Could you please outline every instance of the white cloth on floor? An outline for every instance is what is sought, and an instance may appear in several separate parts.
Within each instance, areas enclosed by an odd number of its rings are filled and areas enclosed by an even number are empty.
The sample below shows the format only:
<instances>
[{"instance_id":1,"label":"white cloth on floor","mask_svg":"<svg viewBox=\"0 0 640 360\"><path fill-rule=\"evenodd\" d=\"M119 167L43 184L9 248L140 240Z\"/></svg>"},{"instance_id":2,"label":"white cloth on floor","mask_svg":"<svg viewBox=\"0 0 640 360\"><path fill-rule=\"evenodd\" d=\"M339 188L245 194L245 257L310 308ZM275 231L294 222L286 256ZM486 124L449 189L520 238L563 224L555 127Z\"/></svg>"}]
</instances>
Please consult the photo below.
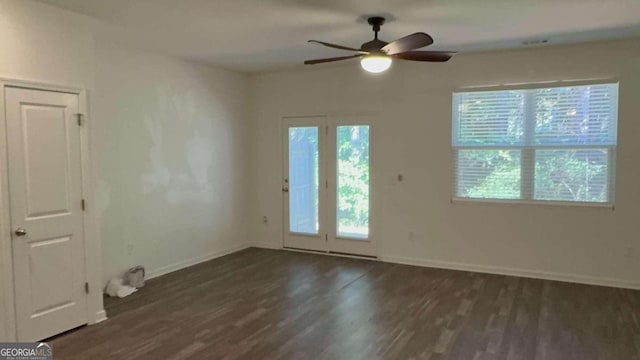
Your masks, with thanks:
<instances>
[{"instance_id":1,"label":"white cloth on floor","mask_svg":"<svg viewBox=\"0 0 640 360\"><path fill-rule=\"evenodd\" d=\"M123 284L123 279L117 278L112 278L108 283L105 289L106 294L112 297L116 297L123 298L137 291L138 289L134 287Z\"/></svg>"}]
</instances>

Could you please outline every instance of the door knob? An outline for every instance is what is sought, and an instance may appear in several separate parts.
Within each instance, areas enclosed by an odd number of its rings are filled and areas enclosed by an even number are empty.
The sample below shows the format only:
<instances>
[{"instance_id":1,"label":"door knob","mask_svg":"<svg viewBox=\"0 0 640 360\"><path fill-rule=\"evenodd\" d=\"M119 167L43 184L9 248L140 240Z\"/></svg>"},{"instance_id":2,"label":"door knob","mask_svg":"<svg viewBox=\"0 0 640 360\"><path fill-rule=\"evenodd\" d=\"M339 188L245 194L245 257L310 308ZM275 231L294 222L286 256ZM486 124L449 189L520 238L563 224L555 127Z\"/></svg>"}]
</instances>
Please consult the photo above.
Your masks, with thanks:
<instances>
[{"instance_id":1,"label":"door knob","mask_svg":"<svg viewBox=\"0 0 640 360\"><path fill-rule=\"evenodd\" d=\"M17 228L15 231L15 235L18 236L24 236L28 233L27 232L25 229L21 228Z\"/></svg>"}]
</instances>

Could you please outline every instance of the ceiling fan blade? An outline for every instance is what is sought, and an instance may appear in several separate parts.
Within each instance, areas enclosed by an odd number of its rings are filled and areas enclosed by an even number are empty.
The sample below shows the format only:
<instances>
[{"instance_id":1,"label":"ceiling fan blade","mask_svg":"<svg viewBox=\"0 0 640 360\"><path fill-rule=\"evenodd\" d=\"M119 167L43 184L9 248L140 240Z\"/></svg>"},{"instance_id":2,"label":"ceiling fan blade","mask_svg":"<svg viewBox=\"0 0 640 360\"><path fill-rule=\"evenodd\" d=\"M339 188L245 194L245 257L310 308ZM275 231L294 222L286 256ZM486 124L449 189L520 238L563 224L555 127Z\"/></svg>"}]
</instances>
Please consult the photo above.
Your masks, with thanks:
<instances>
[{"instance_id":1,"label":"ceiling fan blade","mask_svg":"<svg viewBox=\"0 0 640 360\"><path fill-rule=\"evenodd\" d=\"M358 52L363 54L367 54L368 52L362 50L340 45L314 40L308 40L309 43L315 43L323 45L329 47L343 50L352 51Z\"/></svg>"},{"instance_id":2,"label":"ceiling fan blade","mask_svg":"<svg viewBox=\"0 0 640 360\"><path fill-rule=\"evenodd\" d=\"M433 44L434 40L431 36L427 34L422 32L418 32L401 38L390 43L380 49L384 52L389 55L394 55L399 53L408 51L424 47Z\"/></svg>"},{"instance_id":3,"label":"ceiling fan blade","mask_svg":"<svg viewBox=\"0 0 640 360\"><path fill-rule=\"evenodd\" d=\"M432 62L445 62L452 58L455 52L438 51L406 51L408 52L403 52L393 55L393 57L405 60L419 61Z\"/></svg>"},{"instance_id":4,"label":"ceiling fan blade","mask_svg":"<svg viewBox=\"0 0 640 360\"><path fill-rule=\"evenodd\" d=\"M324 63L337 61L355 58L363 56L360 54L356 54L358 55L354 55L339 57L327 58L321 59L307 60L303 63L306 65L311 65L320 63Z\"/></svg>"}]
</instances>

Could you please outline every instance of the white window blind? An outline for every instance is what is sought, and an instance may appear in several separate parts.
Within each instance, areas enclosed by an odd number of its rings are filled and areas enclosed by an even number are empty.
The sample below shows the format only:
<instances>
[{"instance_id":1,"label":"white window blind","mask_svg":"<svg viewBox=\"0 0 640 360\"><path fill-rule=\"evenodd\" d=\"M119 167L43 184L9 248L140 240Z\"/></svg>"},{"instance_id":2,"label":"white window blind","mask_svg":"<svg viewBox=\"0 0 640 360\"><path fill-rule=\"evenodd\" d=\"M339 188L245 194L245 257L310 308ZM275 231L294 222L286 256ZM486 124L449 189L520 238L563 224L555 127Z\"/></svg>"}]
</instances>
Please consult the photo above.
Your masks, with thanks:
<instances>
[{"instance_id":1,"label":"white window blind","mask_svg":"<svg viewBox=\"0 0 640 360\"><path fill-rule=\"evenodd\" d=\"M459 198L494 199L599 203L612 203L614 187L614 164L617 141L617 118L618 84L595 84L578 86L490 91L459 92L454 94L452 143L454 155L454 197Z\"/></svg>"}]
</instances>

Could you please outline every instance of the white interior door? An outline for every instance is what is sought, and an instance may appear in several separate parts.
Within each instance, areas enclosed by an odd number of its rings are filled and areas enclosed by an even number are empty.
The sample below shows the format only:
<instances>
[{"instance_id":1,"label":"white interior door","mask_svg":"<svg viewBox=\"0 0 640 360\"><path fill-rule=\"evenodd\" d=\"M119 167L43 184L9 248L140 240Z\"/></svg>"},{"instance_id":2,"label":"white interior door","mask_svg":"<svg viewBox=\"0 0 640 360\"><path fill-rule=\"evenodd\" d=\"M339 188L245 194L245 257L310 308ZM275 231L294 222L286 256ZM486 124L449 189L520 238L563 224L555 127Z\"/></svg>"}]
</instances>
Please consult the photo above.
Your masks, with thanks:
<instances>
[{"instance_id":1,"label":"white interior door","mask_svg":"<svg viewBox=\"0 0 640 360\"><path fill-rule=\"evenodd\" d=\"M87 323L87 306L84 239L82 213L82 187L80 131L76 121L79 103L78 95L18 88L7 88L5 94L7 129L9 184L17 332L18 341L37 341Z\"/></svg>"},{"instance_id":2,"label":"white interior door","mask_svg":"<svg viewBox=\"0 0 640 360\"><path fill-rule=\"evenodd\" d=\"M369 148L370 126L366 119L346 118L306 117L308 118L285 118L284 123L284 165L283 185L285 209L285 228L284 247L319 251L372 256L376 256L375 245L369 232L370 204L370 153Z\"/></svg>"},{"instance_id":3,"label":"white interior door","mask_svg":"<svg viewBox=\"0 0 640 360\"><path fill-rule=\"evenodd\" d=\"M325 159L326 117L307 117L305 118L284 118L284 162L283 187L285 215L284 247L320 251L327 251L326 218L326 204Z\"/></svg>"}]
</instances>

